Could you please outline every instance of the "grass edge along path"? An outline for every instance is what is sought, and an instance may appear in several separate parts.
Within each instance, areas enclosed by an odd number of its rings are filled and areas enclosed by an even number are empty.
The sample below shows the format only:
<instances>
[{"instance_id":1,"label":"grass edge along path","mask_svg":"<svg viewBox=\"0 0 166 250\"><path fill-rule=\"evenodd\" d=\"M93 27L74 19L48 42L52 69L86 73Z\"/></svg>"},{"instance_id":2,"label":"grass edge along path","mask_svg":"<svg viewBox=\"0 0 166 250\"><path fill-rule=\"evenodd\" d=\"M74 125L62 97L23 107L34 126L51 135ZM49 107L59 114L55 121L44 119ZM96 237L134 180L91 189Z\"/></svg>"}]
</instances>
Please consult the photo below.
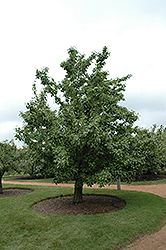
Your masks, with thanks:
<instances>
[{"instance_id":1,"label":"grass edge along path","mask_svg":"<svg viewBox=\"0 0 166 250\"><path fill-rule=\"evenodd\" d=\"M90 189L84 188L84 194L93 194L114 195L128 202L125 208L116 212L94 215L57 215L41 214L31 211L30 207L35 203L46 198L64 195L68 195L73 193L73 188L56 186L52 187L46 186L32 186L4 184L3 187L6 188L14 187L21 188L29 188L34 190L34 192L21 196L8 198L0 198L0 211L1 231L0 244L2 250L17 249L23 249L27 250L36 249L54 249L59 250L64 249L68 250L73 249L79 250L86 249L94 249L111 250L126 246L139 235L150 234L161 229L161 227L166 223L166 199L149 193L130 191L121 191L106 189Z\"/></svg>"},{"instance_id":2,"label":"grass edge along path","mask_svg":"<svg viewBox=\"0 0 166 250\"><path fill-rule=\"evenodd\" d=\"M22 182L33 182L38 183L36 182L41 183L49 183L54 184L53 179L53 178L36 179L32 179L28 178L30 179L22 178L21 180L21 176L17 178L12 178L12 175L9 179L9 177L2 177L3 181ZM155 185L166 184L166 178L162 179L145 181L138 181L132 182L129 184L125 182L121 182L121 185L128 185L132 186L131 185L135 186L136 184L136 186L141 185ZM65 184L74 184L74 182L72 181L69 182ZM116 183L115 184L116 186Z\"/></svg>"},{"instance_id":3,"label":"grass edge along path","mask_svg":"<svg viewBox=\"0 0 166 250\"><path fill-rule=\"evenodd\" d=\"M166 184L160 184L156 185L121 185L121 189L124 190L137 191L148 192L166 198ZM53 183L30 182L10 181L2 181L3 184L11 184L20 185L43 186L50 186L55 187L59 186L66 187L74 187L74 184L70 184L68 183L64 184L60 184L56 185ZM117 185L111 185L101 188L104 189L117 189ZM99 188L99 185L94 184L92 187L93 188ZM91 187L89 187L86 185L84 185L84 188L90 188L91 190Z\"/></svg>"}]
</instances>

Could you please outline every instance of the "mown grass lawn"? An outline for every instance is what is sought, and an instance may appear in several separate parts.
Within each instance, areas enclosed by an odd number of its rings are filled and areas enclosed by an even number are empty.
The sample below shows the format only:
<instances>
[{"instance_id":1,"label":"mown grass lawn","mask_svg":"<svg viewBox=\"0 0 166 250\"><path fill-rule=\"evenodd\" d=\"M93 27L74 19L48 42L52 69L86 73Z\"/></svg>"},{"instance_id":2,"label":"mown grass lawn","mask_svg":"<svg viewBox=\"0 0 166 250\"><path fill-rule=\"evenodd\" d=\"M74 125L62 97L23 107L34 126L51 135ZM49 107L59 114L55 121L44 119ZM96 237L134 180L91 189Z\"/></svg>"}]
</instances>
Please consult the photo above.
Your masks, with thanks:
<instances>
[{"instance_id":1,"label":"mown grass lawn","mask_svg":"<svg viewBox=\"0 0 166 250\"><path fill-rule=\"evenodd\" d=\"M51 187L12 185L3 185L4 188L14 187L25 188L29 188L35 191L21 196L0 199L0 230L1 234L0 241L0 249L11 250L52 249L78 250L93 249L112 250L126 245L137 236L153 232L160 229L166 221L166 199L147 193L131 191L122 191L103 189L84 189L84 193L89 194L95 194L114 195L128 202L125 208L116 212L94 215L56 215L42 214L34 212L30 209L32 205L40 200L61 195L68 195L73 193L73 188L61 187Z\"/></svg>"}]
</instances>

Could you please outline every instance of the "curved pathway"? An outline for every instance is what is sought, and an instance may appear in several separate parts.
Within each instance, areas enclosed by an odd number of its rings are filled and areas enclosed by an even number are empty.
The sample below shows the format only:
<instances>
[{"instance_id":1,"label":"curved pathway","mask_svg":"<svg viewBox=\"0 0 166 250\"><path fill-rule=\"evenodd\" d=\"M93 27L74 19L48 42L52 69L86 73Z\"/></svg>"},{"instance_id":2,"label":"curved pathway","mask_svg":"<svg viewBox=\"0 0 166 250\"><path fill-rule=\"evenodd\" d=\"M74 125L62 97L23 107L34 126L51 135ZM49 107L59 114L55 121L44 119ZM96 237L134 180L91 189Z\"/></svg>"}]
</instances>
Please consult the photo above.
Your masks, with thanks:
<instances>
[{"instance_id":1,"label":"curved pathway","mask_svg":"<svg viewBox=\"0 0 166 250\"><path fill-rule=\"evenodd\" d=\"M132 250L166 250L166 225L164 226L163 226L161 230L149 236L147 235L141 238L139 238L133 243L127 247L127 249ZM121 186L122 190L140 191L145 192L152 193L160 196L166 198L166 184L161 184L163 185L158 184L160 185L138 185L140 186L123 185ZM55 186L55 184L51 183L28 182L11 181L4 181L1 183L7 184L11 184L28 185L47 186ZM56 186L74 187L74 185L72 184L59 184ZM116 185L110 185L112 186L107 186L103 188L112 189L116 189ZM98 188L98 185L93 185L92 188ZM86 184L84 187L87 188Z\"/></svg>"}]
</instances>

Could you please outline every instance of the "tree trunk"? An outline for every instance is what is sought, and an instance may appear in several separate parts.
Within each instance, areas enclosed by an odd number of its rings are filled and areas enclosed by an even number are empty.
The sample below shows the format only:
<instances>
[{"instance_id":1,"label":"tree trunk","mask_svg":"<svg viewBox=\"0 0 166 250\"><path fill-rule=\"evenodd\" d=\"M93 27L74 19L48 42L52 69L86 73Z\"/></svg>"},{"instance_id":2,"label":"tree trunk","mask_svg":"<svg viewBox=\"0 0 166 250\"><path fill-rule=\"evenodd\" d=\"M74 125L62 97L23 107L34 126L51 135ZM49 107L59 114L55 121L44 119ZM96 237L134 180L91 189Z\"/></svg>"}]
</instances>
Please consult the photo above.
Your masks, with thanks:
<instances>
[{"instance_id":1,"label":"tree trunk","mask_svg":"<svg viewBox=\"0 0 166 250\"><path fill-rule=\"evenodd\" d=\"M2 185L2 177L0 177L0 194L4 193L3 192Z\"/></svg>"},{"instance_id":2,"label":"tree trunk","mask_svg":"<svg viewBox=\"0 0 166 250\"><path fill-rule=\"evenodd\" d=\"M82 203L83 202L82 195L83 183L80 183L80 182L76 180L75 184L74 195L73 203L75 204Z\"/></svg>"},{"instance_id":3,"label":"tree trunk","mask_svg":"<svg viewBox=\"0 0 166 250\"><path fill-rule=\"evenodd\" d=\"M119 179L117 179L117 190L121 190L121 180Z\"/></svg>"}]
</instances>

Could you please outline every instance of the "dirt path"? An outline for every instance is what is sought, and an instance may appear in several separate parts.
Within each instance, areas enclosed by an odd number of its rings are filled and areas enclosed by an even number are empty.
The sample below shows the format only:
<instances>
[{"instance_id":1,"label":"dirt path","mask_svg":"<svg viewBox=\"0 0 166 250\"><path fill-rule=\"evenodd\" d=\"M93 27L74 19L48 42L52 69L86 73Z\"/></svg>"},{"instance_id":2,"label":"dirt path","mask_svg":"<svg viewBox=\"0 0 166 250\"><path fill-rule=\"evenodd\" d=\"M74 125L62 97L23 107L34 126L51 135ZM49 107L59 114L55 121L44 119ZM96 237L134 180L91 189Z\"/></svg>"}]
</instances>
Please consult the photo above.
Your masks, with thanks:
<instances>
[{"instance_id":1,"label":"dirt path","mask_svg":"<svg viewBox=\"0 0 166 250\"><path fill-rule=\"evenodd\" d=\"M166 224L160 231L153 234L149 236L145 236L142 238L137 239L136 241L127 247L127 249L132 250L166 250ZM166 198L166 184L162 184L164 185L144 185L138 186L122 185L122 190L140 191L145 192L153 193L154 194ZM15 182L9 181L3 181L4 184L12 184L27 185L46 186L55 186L55 184L49 183L29 182L25 182L13 181ZM75 186L72 184L58 184L58 186L71 187ZM104 188L115 189L116 189L116 185L111 185ZM94 184L93 188L98 188L98 186ZM87 188L86 184L84 187Z\"/></svg>"}]
</instances>

